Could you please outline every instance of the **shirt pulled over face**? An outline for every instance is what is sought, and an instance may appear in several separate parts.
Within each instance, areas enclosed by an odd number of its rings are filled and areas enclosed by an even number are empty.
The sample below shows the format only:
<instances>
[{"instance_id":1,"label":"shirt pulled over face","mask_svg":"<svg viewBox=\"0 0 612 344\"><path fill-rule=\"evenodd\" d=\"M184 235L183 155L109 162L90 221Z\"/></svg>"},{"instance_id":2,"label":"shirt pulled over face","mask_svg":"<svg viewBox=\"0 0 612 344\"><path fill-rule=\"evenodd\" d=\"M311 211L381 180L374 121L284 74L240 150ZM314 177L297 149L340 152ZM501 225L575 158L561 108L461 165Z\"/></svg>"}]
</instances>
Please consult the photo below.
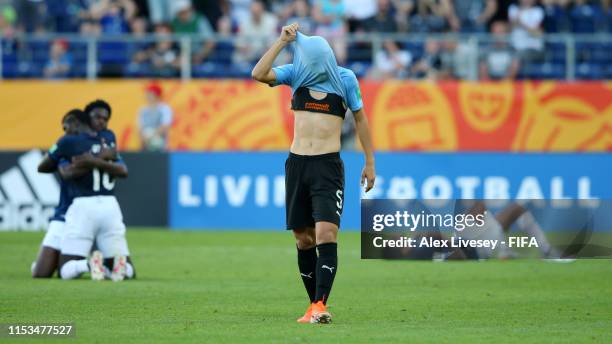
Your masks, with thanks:
<instances>
[{"instance_id":1,"label":"shirt pulled over face","mask_svg":"<svg viewBox=\"0 0 612 344\"><path fill-rule=\"evenodd\" d=\"M298 32L296 41L292 43L294 52L293 63L273 68L276 76L276 82L270 86L287 85L292 88L292 95L299 88L304 87L314 91L336 94L342 98L352 112L356 112L363 107L359 85L356 76L351 70L338 66L332 49L324 38L317 36L308 36Z\"/></svg>"}]
</instances>

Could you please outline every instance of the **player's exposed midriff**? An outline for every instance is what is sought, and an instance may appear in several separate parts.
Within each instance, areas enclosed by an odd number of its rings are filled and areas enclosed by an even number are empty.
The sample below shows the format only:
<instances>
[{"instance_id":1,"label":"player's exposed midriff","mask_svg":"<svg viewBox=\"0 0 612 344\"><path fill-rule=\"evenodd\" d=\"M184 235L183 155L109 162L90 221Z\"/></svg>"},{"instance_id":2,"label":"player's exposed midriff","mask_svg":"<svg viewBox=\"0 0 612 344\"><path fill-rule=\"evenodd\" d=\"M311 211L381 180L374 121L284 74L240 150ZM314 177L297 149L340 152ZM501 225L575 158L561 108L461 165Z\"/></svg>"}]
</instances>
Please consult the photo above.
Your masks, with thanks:
<instances>
[{"instance_id":1,"label":"player's exposed midriff","mask_svg":"<svg viewBox=\"0 0 612 344\"><path fill-rule=\"evenodd\" d=\"M340 150L341 145L340 140L343 118L328 114L306 111L294 111L295 118L294 129L294 138L290 149L292 153L300 155L317 155L341 151Z\"/></svg>"}]
</instances>

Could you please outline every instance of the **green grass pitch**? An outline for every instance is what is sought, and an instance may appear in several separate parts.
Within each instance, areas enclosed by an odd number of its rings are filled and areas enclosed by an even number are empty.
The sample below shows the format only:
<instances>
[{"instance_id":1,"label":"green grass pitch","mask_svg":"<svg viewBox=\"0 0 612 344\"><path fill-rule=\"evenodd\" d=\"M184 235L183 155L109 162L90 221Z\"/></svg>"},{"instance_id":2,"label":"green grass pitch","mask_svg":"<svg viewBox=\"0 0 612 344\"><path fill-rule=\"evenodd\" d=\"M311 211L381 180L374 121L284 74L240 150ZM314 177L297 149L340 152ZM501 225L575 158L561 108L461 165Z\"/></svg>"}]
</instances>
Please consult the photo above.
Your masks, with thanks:
<instances>
[{"instance_id":1,"label":"green grass pitch","mask_svg":"<svg viewBox=\"0 0 612 344\"><path fill-rule=\"evenodd\" d=\"M584 260L569 264L557 264L534 260L440 263L360 260L359 233L342 232L339 241L339 270L330 300L330 310L334 316L332 325L297 324L295 320L307 307L307 298L297 271L294 243L289 232L177 232L139 229L128 231L128 239L138 275L138 280L116 283L110 281L94 282L85 278L75 281L30 279L29 270L43 233L0 233L0 323L73 322L76 327L76 337L64 341L85 343L280 343L301 342L324 343L333 342L362 343L501 343L612 343L612 262L608 260ZM45 340L35 338L12 339L16 343L40 343Z\"/></svg>"}]
</instances>

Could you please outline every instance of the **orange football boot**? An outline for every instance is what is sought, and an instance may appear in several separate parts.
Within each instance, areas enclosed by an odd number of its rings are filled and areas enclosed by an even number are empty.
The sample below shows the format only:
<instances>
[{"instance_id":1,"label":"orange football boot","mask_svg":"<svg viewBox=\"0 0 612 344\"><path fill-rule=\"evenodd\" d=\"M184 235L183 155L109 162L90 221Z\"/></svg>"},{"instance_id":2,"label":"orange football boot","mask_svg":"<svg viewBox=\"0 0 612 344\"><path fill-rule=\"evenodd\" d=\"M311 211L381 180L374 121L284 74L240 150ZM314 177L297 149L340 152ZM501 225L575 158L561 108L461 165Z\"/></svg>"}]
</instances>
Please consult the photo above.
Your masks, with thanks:
<instances>
[{"instance_id":1,"label":"orange football boot","mask_svg":"<svg viewBox=\"0 0 612 344\"><path fill-rule=\"evenodd\" d=\"M312 314L312 310L314 303L311 303L307 309L305 313L302 317L298 318L297 321L299 323L310 323L311 316Z\"/></svg>"},{"instance_id":2,"label":"orange football boot","mask_svg":"<svg viewBox=\"0 0 612 344\"><path fill-rule=\"evenodd\" d=\"M331 323L332 319L331 313L328 312L326 306L323 302L324 301L320 301L312 304L312 314L310 319L310 323L324 324L328 324Z\"/></svg>"}]
</instances>

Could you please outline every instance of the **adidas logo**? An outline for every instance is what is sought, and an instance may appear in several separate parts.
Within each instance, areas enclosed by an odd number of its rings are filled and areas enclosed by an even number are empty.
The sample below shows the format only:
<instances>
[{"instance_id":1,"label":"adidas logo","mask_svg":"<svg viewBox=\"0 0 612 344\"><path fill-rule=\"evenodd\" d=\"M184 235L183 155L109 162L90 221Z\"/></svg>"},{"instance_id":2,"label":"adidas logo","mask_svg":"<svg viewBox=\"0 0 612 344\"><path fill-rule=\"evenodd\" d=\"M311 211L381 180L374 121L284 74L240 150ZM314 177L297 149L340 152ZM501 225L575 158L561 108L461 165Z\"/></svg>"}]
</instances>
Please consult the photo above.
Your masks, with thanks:
<instances>
[{"instance_id":1,"label":"adidas logo","mask_svg":"<svg viewBox=\"0 0 612 344\"><path fill-rule=\"evenodd\" d=\"M0 167L8 165L8 169L0 172L0 231L13 230L38 230L46 227L49 219L53 214L59 198L60 188L58 182L52 174L42 174L37 172L37 167L44 155L38 150L32 150L14 159L13 153L1 153L0 158Z\"/></svg>"}]
</instances>

